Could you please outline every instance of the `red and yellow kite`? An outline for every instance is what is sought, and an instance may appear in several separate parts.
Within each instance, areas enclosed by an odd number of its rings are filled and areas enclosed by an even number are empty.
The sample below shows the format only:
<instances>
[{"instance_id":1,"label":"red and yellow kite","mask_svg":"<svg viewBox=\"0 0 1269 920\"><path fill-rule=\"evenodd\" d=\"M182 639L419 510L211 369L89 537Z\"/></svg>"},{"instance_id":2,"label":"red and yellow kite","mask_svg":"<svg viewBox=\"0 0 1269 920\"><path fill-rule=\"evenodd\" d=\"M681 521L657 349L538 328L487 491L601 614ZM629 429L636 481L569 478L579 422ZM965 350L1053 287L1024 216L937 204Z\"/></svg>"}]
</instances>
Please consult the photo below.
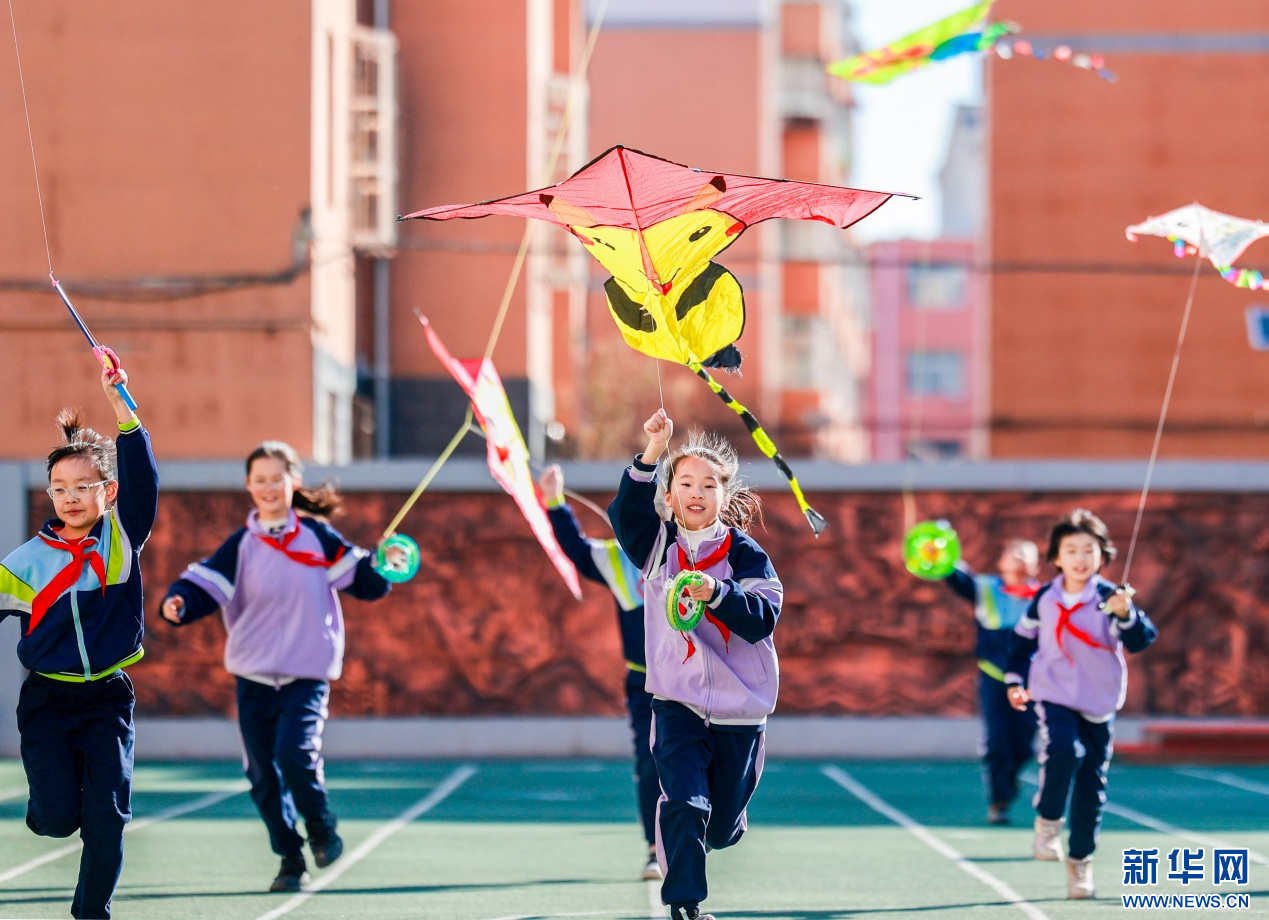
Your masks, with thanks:
<instances>
[{"instance_id":1,"label":"red and yellow kite","mask_svg":"<svg viewBox=\"0 0 1269 920\"><path fill-rule=\"evenodd\" d=\"M556 540L529 465L529 452L515 419L499 375L489 359L456 359L448 351L430 324L421 319L432 350L470 397L476 417L486 436L488 465L492 476L515 500L539 542L575 597L580 601L582 597L576 569Z\"/></svg>"},{"instance_id":2,"label":"red and yellow kite","mask_svg":"<svg viewBox=\"0 0 1269 920\"><path fill-rule=\"evenodd\" d=\"M609 149L565 181L543 189L481 203L425 209L402 217L442 220L503 215L529 217L554 223L570 231L613 276L604 284L610 311L628 344L647 355L687 365L742 418L761 450L778 464L817 535L825 520L808 505L795 477L755 418L713 379L704 368L738 369L742 359L734 344L743 331L745 320L743 292L734 274L711 260L734 242L751 225L772 218L814 220L845 228L864 218L892 197L892 193L702 171L619 146Z\"/></svg>"}]
</instances>

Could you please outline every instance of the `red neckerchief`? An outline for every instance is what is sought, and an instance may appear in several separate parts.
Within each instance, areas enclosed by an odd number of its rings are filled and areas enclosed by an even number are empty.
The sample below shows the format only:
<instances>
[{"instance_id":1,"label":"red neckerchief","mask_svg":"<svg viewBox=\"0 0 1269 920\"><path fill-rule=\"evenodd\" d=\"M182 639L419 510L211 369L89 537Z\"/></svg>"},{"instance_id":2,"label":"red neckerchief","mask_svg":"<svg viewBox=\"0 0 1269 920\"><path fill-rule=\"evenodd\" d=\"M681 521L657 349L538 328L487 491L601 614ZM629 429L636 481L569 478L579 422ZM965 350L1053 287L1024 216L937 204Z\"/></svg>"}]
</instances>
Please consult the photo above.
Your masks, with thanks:
<instances>
[{"instance_id":1,"label":"red neckerchief","mask_svg":"<svg viewBox=\"0 0 1269 920\"><path fill-rule=\"evenodd\" d=\"M1085 631L1070 622L1071 615L1083 605L1082 600L1068 608L1059 602L1056 603L1060 614L1056 629L1056 639L1059 649L1067 660L1073 664L1073 657L1063 645L1063 631L1068 631L1077 639L1091 647L1112 651L1109 647L1100 643Z\"/></svg>"},{"instance_id":2,"label":"red neckerchief","mask_svg":"<svg viewBox=\"0 0 1269 920\"><path fill-rule=\"evenodd\" d=\"M70 553L73 559L32 599L30 618L26 632L28 636L42 619L54 602L68 589L72 589L79 579L85 564L89 565L99 579L103 596L106 592L106 575L104 561L95 548L98 542L98 537L86 536L75 540L65 539L52 539L41 532L39 536L48 547Z\"/></svg>"},{"instance_id":3,"label":"red neckerchief","mask_svg":"<svg viewBox=\"0 0 1269 920\"><path fill-rule=\"evenodd\" d=\"M732 535L729 529L726 537L717 549L707 557L693 564L681 545L677 545L679 554L680 570L702 571L714 565L726 558L732 542ZM713 616L708 607L704 608L704 617L716 626L724 639L725 651L729 651L730 628ZM681 633L688 646L688 651L682 663L686 663L695 652L695 646L687 633ZM678 599L680 617L687 613L681 597Z\"/></svg>"},{"instance_id":4,"label":"red neckerchief","mask_svg":"<svg viewBox=\"0 0 1269 920\"><path fill-rule=\"evenodd\" d=\"M284 535L279 539L266 534L256 534L266 545L281 552L294 561L310 567L328 568L337 563L344 553L344 547L341 546L334 560L328 560L324 555L310 552L289 549L290 545L299 535L301 527L297 519L295 528Z\"/></svg>"},{"instance_id":5,"label":"red neckerchief","mask_svg":"<svg viewBox=\"0 0 1269 920\"><path fill-rule=\"evenodd\" d=\"M1016 585L1006 585L1002 584L1001 589L1004 594L1012 597L1029 600L1033 598L1038 591L1040 586L1037 584L1030 584L1025 583Z\"/></svg>"}]
</instances>

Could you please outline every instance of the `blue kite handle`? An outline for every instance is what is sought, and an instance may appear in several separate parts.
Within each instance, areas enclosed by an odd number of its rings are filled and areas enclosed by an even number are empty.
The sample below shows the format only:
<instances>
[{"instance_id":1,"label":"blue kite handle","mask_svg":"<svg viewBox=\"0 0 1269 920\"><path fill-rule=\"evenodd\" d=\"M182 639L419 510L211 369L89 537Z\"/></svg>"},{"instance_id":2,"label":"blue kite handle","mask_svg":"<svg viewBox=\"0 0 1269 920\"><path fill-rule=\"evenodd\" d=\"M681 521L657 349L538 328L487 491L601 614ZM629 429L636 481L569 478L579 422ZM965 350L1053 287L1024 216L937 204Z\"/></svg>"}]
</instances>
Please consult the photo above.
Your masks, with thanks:
<instances>
[{"instance_id":1,"label":"blue kite handle","mask_svg":"<svg viewBox=\"0 0 1269 920\"><path fill-rule=\"evenodd\" d=\"M127 406L134 412L138 411L138 406L128 390L125 384L114 384L115 388Z\"/></svg>"}]
</instances>

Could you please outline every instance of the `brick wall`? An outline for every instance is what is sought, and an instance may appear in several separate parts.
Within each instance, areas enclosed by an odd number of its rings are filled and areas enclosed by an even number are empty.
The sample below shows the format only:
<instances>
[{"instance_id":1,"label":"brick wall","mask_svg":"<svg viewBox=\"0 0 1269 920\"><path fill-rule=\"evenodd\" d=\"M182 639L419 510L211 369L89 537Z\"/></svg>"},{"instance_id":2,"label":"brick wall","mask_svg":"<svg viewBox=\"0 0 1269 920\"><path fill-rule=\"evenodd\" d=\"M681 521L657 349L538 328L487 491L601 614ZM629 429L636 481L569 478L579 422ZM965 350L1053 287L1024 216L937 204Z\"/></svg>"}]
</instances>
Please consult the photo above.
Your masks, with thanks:
<instances>
[{"instance_id":1,"label":"brick wall","mask_svg":"<svg viewBox=\"0 0 1269 920\"><path fill-rule=\"evenodd\" d=\"M420 575L377 604L344 599L348 638L344 675L333 692L332 713L347 717L499 714L620 715L624 674L611 599L601 587L584 582L585 601L575 603L535 542L511 500L502 494L427 493L401 528L418 540L424 558ZM766 529L755 532L785 581L786 606L775 636L783 667L779 709L786 714L967 715L975 711L972 611L943 586L908 576L900 561L902 498L893 492L815 494L810 499L832 524L817 542L787 496L767 489ZM1269 714L1269 524L1269 495L1153 493L1131 573L1141 603L1161 626L1161 639L1142 656L1132 656L1127 714L1238 716ZM156 609L166 587L188 562L208 554L240 524L250 506L244 493L164 492L154 534L143 555L149 623L146 658L133 669L140 713L155 715L230 714L234 683L222 667L224 627L212 618L178 630L159 620ZM1020 535L1043 545L1054 519L1074 506L1087 506L1104 517L1122 553L1127 551L1137 494L918 493L920 517L947 517L956 525L970 563L990 567L1003 540ZM405 495L353 493L335 525L356 543L371 544ZM602 521L583 508L583 526L606 536ZM591 495L602 506L611 496Z\"/></svg>"}]
</instances>

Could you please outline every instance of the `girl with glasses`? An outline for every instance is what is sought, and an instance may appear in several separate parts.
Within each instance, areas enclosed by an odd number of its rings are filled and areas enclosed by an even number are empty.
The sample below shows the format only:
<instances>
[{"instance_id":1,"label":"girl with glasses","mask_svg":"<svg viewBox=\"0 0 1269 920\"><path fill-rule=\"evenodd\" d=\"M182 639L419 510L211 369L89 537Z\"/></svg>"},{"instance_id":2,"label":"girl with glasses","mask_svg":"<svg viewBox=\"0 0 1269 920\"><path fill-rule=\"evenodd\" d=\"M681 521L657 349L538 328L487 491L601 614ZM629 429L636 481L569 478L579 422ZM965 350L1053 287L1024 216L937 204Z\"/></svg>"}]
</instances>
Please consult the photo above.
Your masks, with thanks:
<instances>
[{"instance_id":1,"label":"girl with glasses","mask_svg":"<svg viewBox=\"0 0 1269 920\"><path fill-rule=\"evenodd\" d=\"M122 868L124 827L131 817L130 796L134 757L133 685L123 669L143 657L144 617L139 553L150 534L157 512L158 474L148 434L115 388L128 380L122 369L103 369L101 384L119 425L114 441L84 426L78 410L64 409L57 418L64 440L48 455L47 468L54 513L35 537L9 554L0 565L0 616L18 616L22 625L17 656L29 672L20 692L17 714L22 757L29 784L26 824L39 836L68 837L78 831L84 843L71 913L76 918L110 918L111 900Z\"/></svg>"}]
</instances>

